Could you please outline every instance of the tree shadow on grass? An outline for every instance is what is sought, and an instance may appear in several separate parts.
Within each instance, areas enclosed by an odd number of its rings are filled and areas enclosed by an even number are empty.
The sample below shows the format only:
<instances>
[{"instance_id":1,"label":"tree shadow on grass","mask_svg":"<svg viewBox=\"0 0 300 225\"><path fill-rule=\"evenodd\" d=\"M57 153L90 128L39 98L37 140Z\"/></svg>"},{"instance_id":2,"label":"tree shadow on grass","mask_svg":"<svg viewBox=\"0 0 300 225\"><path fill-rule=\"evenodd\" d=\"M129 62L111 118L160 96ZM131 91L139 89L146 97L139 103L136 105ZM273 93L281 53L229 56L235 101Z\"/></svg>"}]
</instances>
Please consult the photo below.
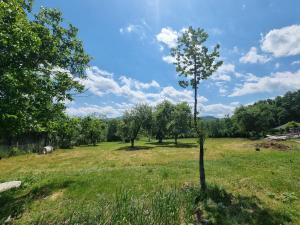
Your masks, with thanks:
<instances>
[{"instance_id":1,"label":"tree shadow on grass","mask_svg":"<svg viewBox=\"0 0 300 225\"><path fill-rule=\"evenodd\" d=\"M145 146L137 146L133 147L129 146L123 146L125 147L121 147L115 150L118 151L134 151L145 150L149 150L154 148L155 147Z\"/></svg>"},{"instance_id":2,"label":"tree shadow on grass","mask_svg":"<svg viewBox=\"0 0 300 225\"><path fill-rule=\"evenodd\" d=\"M156 147L173 148L196 148L198 145L194 143L179 143L176 144L173 142L166 141L168 142L161 142L163 143L155 142L148 142L147 144L151 145L155 145Z\"/></svg>"},{"instance_id":3,"label":"tree shadow on grass","mask_svg":"<svg viewBox=\"0 0 300 225\"><path fill-rule=\"evenodd\" d=\"M62 182L56 182L48 184L41 186L35 187L28 192L24 192L18 189L14 190L7 191L0 194L0 224L5 224L5 220L9 217L13 219L20 218L27 207L33 202L37 200L45 198L50 195L54 192L68 187L73 181L64 181Z\"/></svg>"},{"instance_id":4,"label":"tree shadow on grass","mask_svg":"<svg viewBox=\"0 0 300 225\"><path fill-rule=\"evenodd\" d=\"M207 224L222 224L226 225L237 224L265 225L274 225L285 224L291 222L291 218L286 214L274 210L266 207L257 197L253 196L254 197L240 196L235 196L216 186L210 186L205 193L201 193L196 199L196 205L198 206L195 212L195 216L199 225L202 218L208 219Z\"/></svg>"}]
</instances>

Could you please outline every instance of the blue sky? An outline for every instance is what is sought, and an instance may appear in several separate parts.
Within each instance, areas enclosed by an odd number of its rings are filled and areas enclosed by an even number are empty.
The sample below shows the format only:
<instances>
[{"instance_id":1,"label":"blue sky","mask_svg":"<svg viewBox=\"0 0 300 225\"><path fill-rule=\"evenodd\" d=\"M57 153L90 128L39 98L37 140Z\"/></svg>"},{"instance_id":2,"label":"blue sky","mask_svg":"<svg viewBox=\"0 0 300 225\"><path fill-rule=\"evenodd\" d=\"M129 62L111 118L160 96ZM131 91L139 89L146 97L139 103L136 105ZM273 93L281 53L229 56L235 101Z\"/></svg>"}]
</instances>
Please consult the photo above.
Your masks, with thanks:
<instances>
[{"instance_id":1,"label":"blue sky","mask_svg":"<svg viewBox=\"0 0 300 225\"><path fill-rule=\"evenodd\" d=\"M221 44L221 55L224 65L208 80L201 83L199 97L201 114L221 117L227 114L231 114L238 105L249 104L261 99L272 98L286 92L300 89L300 1L293 0L222 0L121 0L35 0L36 9L42 6L59 8L63 13L65 20L79 28L79 37L83 42L86 50L93 58L90 67L87 71L88 79L80 82L86 85L87 91L68 105L67 112L72 115L85 115L91 113L103 114L109 117L120 116L123 111L138 103L145 102L154 106L164 99L174 102L187 101L192 104L192 93L190 89L182 89L178 84L178 80L174 66L170 63L173 59L169 56L170 48L176 44L176 39L185 27L191 26L203 28L209 33L209 39L206 44L209 48L217 43Z\"/></svg>"}]
</instances>

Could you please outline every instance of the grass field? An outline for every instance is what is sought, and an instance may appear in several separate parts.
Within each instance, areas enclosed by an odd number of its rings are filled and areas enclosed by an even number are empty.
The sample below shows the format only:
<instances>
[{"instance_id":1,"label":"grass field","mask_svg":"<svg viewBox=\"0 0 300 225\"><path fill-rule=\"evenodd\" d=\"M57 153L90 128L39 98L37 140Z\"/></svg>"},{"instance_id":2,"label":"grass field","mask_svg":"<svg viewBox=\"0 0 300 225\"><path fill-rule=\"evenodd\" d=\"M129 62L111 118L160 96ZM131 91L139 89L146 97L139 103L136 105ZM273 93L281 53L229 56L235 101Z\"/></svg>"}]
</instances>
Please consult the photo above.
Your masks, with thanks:
<instances>
[{"instance_id":1,"label":"grass field","mask_svg":"<svg viewBox=\"0 0 300 225\"><path fill-rule=\"evenodd\" d=\"M198 193L198 150L196 141L192 139L179 140L179 144L175 146L171 140L160 145L155 142L137 141L138 149L132 150L127 149L128 144L120 143L101 143L97 146L84 146L68 150L56 150L53 154L45 155L30 154L0 160L0 182L20 179L23 183L21 188L0 194L0 225L11 215L10 223L15 224L200 224L200 219L209 224L300 224L300 141L283 142L292 148L286 152L273 149L263 149L255 152L255 144L262 141L252 141L244 139L227 139L208 139L206 143L205 158L207 180L209 187L206 195Z\"/></svg>"}]
</instances>

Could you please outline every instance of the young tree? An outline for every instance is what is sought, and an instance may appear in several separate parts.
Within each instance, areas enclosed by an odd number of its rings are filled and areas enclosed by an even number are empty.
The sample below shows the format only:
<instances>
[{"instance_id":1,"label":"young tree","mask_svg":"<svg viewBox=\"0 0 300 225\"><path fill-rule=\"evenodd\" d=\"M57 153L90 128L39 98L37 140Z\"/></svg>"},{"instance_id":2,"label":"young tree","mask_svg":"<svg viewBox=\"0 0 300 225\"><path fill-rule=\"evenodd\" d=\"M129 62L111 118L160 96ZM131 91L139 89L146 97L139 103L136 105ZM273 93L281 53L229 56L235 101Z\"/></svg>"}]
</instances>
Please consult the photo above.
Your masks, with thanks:
<instances>
[{"instance_id":1,"label":"young tree","mask_svg":"<svg viewBox=\"0 0 300 225\"><path fill-rule=\"evenodd\" d=\"M154 114L155 125L156 137L158 139L159 143L162 143L163 137L164 139L169 132L168 126L172 118L172 114L174 110L174 105L170 102L166 100L161 103L157 105Z\"/></svg>"},{"instance_id":2,"label":"young tree","mask_svg":"<svg viewBox=\"0 0 300 225\"><path fill-rule=\"evenodd\" d=\"M145 129L148 125L148 121L152 118L148 118L152 115L148 112L152 111L151 107L145 104L136 105L136 106L130 110L125 112L123 116L123 123L121 126L121 131L124 140L130 140L131 144L131 147L134 148L134 143L137 136L142 127L143 128Z\"/></svg>"},{"instance_id":3,"label":"young tree","mask_svg":"<svg viewBox=\"0 0 300 225\"><path fill-rule=\"evenodd\" d=\"M151 140L153 128L153 116L152 107L151 107L147 105L146 104L143 108L143 112L144 116L143 114L144 119L143 124L143 129L146 133L148 137L148 141L150 142Z\"/></svg>"},{"instance_id":4,"label":"young tree","mask_svg":"<svg viewBox=\"0 0 300 225\"><path fill-rule=\"evenodd\" d=\"M177 140L179 135L187 134L191 126L190 127L191 123L190 118L192 118L191 109L189 105L185 102L184 102L176 105L175 104L174 110L172 116L172 120L171 120L169 125L169 129L173 135L175 140L175 144L177 144Z\"/></svg>"},{"instance_id":5,"label":"young tree","mask_svg":"<svg viewBox=\"0 0 300 225\"><path fill-rule=\"evenodd\" d=\"M171 54L175 59L175 63L177 73L186 79L179 81L179 85L184 88L188 87L190 84L194 92L194 126L196 131L199 138L200 145L199 158L199 165L200 183L202 190L206 189L205 175L204 164L204 142L205 138L204 131L199 127L197 122L198 110L197 100L198 98L198 90L200 81L206 79L210 76L222 65L222 61L216 61L219 56L219 50L220 46L216 45L211 53L209 50L204 44L208 37L208 34L202 29L194 29L190 26L178 39L177 47L171 50Z\"/></svg>"}]
</instances>

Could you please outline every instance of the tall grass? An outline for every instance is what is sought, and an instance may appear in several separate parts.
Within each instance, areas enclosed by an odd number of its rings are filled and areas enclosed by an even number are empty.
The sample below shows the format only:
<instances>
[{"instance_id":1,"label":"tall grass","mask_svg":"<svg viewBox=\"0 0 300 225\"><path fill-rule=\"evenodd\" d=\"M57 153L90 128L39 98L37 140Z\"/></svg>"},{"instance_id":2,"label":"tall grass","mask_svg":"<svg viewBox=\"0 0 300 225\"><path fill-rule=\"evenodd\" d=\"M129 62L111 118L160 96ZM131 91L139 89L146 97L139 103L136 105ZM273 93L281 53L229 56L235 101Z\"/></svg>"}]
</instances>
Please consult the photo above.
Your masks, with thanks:
<instances>
[{"instance_id":1,"label":"tall grass","mask_svg":"<svg viewBox=\"0 0 300 225\"><path fill-rule=\"evenodd\" d=\"M288 215L277 212L262 206L262 203L255 197L235 196L216 186L209 186L206 193L201 193L197 187L193 186L188 186L181 188L174 188L167 191L159 191L146 194L139 196L132 191L122 190L118 191L113 198L108 199L104 195L93 201L77 203L76 208L71 205L61 208L62 214L50 215L46 212L44 212L31 218L30 224L47 225L45 224L104 225L154 225L197 224L236 225L241 224L264 225L289 224L291 220Z\"/></svg>"}]
</instances>

